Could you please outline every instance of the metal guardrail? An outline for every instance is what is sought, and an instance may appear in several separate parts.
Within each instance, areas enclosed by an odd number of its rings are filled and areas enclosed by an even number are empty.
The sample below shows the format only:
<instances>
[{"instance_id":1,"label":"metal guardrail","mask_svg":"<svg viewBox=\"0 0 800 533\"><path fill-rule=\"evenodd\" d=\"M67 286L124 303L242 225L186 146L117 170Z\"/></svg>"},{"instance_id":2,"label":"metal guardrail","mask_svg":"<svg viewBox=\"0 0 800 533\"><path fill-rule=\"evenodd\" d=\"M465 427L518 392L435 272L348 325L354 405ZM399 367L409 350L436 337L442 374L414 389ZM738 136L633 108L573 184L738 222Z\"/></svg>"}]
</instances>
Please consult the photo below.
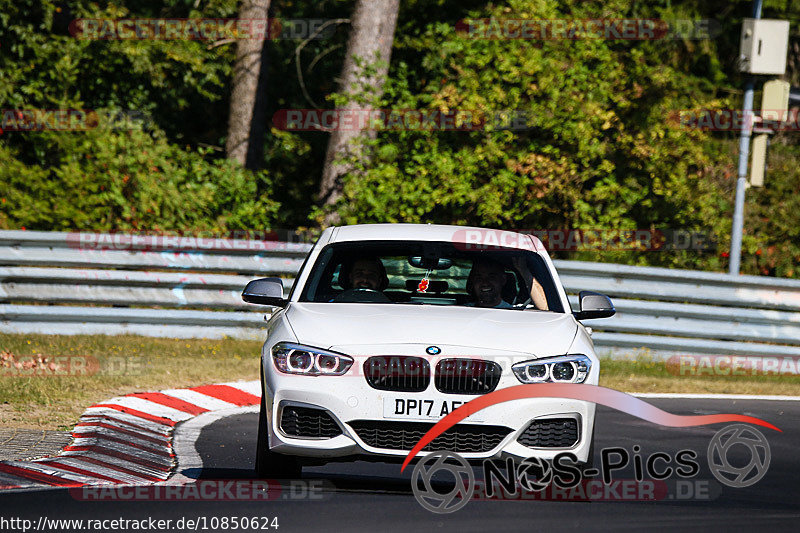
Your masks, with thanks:
<instances>
[{"instance_id":1,"label":"metal guardrail","mask_svg":"<svg viewBox=\"0 0 800 533\"><path fill-rule=\"evenodd\" d=\"M0 332L77 334L134 334L185 338L200 337L264 338L264 314L241 302L240 291L251 278L273 275L284 277L287 292L311 245L298 243L171 237L145 237L115 234L0 231ZM648 349L657 357L677 353L688 353L763 356L800 356L800 281L793 280L574 261L554 261L574 309L577 305L577 291L592 290L611 295L619 313L612 318L585 322L594 329L593 337L599 352L615 355Z\"/></svg>"},{"instance_id":2,"label":"metal guardrail","mask_svg":"<svg viewBox=\"0 0 800 533\"><path fill-rule=\"evenodd\" d=\"M76 334L136 334L152 336L186 338L263 338L264 313L241 301L241 290L252 278L277 275L286 278L286 293L311 246L307 244L229 239L111 234L17 231L0 231L0 332Z\"/></svg>"},{"instance_id":3,"label":"metal guardrail","mask_svg":"<svg viewBox=\"0 0 800 533\"><path fill-rule=\"evenodd\" d=\"M584 290L594 290L611 296L618 313L610 319L586 321L594 330L593 338L599 352L616 353L642 348L653 350L658 357L676 353L687 353L762 356L800 356L800 281L670 269L569 261L554 261L565 289L571 294ZM573 308L577 307L577 297L569 296Z\"/></svg>"}]
</instances>

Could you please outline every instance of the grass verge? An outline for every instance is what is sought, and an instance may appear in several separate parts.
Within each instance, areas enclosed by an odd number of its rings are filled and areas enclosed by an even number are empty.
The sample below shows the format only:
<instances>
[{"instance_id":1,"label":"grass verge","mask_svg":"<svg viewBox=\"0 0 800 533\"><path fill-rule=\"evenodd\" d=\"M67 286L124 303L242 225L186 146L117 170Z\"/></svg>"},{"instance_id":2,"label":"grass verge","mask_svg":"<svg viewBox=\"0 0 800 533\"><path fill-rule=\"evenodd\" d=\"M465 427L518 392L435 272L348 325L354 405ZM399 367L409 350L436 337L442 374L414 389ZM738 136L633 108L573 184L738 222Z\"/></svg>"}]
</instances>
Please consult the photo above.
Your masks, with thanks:
<instances>
[{"instance_id":1,"label":"grass verge","mask_svg":"<svg viewBox=\"0 0 800 533\"><path fill-rule=\"evenodd\" d=\"M632 360L613 360L609 358L601 359L600 385L627 392L648 393L692 393L800 396L800 375L714 375L710 372L700 372L700 375L680 375L678 367L646 357L640 357Z\"/></svg>"},{"instance_id":2,"label":"grass verge","mask_svg":"<svg viewBox=\"0 0 800 533\"><path fill-rule=\"evenodd\" d=\"M193 386L241 379L258 380L258 363L261 341L160 339L137 336L77 336L0 334L0 427L39 429L70 429L86 407L110 397L136 392ZM800 376L718 376L688 377L676 375L675 370L660 362L641 358L634 360L602 359L600 385L628 392L722 393L735 394L760 394L800 396ZM16 368L20 365L35 368Z\"/></svg>"},{"instance_id":3,"label":"grass verge","mask_svg":"<svg viewBox=\"0 0 800 533\"><path fill-rule=\"evenodd\" d=\"M110 397L132 393L170 388L180 388L241 379L251 380L258 379L258 364L261 341L229 340L166 339L137 336L77 336L0 334L0 357L5 354L5 366L0 360L0 427L40 429L70 429L86 407ZM17 368L16 363L29 366L35 364L36 368ZM55 371L48 367L57 364Z\"/></svg>"}]
</instances>

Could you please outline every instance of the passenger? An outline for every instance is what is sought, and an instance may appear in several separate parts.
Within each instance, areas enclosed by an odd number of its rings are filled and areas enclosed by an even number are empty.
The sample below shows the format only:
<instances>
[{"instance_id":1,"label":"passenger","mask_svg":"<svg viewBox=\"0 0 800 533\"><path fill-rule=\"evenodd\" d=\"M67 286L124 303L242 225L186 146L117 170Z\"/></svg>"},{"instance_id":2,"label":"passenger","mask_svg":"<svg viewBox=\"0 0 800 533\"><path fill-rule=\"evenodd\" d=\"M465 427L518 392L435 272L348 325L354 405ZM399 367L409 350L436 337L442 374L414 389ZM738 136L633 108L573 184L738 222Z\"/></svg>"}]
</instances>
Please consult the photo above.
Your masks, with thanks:
<instances>
[{"instance_id":1,"label":"passenger","mask_svg":"<svg viewBox=\"0 0 800 533\"><path fill-rule=\"evenodd\" d=\"M529 279L530 292L531 300L537 310L549 310L548 304L544 289L540 283L532 275Z\"/></svg>"},{"instance_id":2,"label":"passenger","mask_svg":"<svg viewBox=\"0 0 800 533\"><path fill-rule=\"evenodd\" d=\"M489 308L512 308L513 306L502 298L503 288L506 282L506 274L505 269L499 262L482 258L475 261L467 281L467 290L476 298L475 306ZM526 281L532 302L536 309L548 310L547 299L543 288L530 272L523 260L514 259L514 265Z\"/></svg>"},{"instance_id":3,"label":"passenger","mask_svg":"<svg viewBox=\"0 0 800 533\"><path fill-rule=\"evenodd\" d=\"M543 287L533 275L528 267L527 262L521 256L517 256L512 259L512 266L521 274L527 285L529 290L531 301L537 310L549 310L549 308L545 292Z\"/></svg>"}]
</instances>

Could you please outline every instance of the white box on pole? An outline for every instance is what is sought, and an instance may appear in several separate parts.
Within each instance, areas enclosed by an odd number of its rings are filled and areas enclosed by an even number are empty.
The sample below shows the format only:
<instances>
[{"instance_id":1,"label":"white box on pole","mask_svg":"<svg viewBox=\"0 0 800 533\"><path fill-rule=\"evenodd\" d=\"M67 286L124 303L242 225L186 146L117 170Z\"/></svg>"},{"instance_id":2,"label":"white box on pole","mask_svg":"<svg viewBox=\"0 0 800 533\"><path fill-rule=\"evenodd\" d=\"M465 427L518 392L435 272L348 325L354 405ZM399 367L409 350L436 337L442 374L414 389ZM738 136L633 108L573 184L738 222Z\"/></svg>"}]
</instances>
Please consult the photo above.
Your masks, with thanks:
<instances>
[{"instance_id":1,"label":"white box on pole","mask_svg":"<svg viewBox=\"0 0 800 533\"><path fill-rule=\"evenodd\" d=\"M740 71L755 74L785 74L790 22L782 20L745 18L742 26L740 50Z\"/></svg>"}]
</instances>

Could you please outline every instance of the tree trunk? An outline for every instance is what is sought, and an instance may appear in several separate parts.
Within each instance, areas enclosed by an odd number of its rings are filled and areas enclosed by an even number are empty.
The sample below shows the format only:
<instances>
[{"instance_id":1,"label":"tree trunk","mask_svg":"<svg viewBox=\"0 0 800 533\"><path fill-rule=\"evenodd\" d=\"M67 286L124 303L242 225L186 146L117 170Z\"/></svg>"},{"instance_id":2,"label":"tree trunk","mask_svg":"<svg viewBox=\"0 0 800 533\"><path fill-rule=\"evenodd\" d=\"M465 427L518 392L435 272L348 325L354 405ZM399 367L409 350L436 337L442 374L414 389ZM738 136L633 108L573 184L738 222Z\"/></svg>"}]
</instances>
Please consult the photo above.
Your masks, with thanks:
<instances>
[{"instance_id":1,"label":"tree trunk","mask_svg":"<svg viewBox=\"0 0 800 533\"><path fill-rule=\"evenodd\" d=\"M243 0L238 18L250 21L263 21L263 31L252 31L252 34L238 40L233 76L233 85L231 95L228 134L226 145L227 157L250 169L256 169L261 166L263 159L263 142L266 128L265 105L265 37L270 27L267 21L270 0ZM252 22L251 27L255 29L256 23Z\"/></svg>"},{"instance_id":2,"label":"tree trunk","mask_svg":"<svg viewBox=\"0 0 800 533\"><path fill-rule=\"evenodd\" d=\"M350 100L341 110L369 110L380 99L389 64L399 8L399 0L357 0L352 18L352 27L347 47L347 53L340 78L339 92L351 96ZM331 134L324 164L319 199L325 206L331 206L341 197L342 191L341 177L352 169L354 165L342 163L341 158L353 156L361 164L368 164L369 158L359 140L359 136L375 137L375 131L336 129ZM325 219L325 225L338 223L338 215L330 210ZM376 62L380 62L370 76L366 66L376 67Z\"/></svg>"}]
</instances>

